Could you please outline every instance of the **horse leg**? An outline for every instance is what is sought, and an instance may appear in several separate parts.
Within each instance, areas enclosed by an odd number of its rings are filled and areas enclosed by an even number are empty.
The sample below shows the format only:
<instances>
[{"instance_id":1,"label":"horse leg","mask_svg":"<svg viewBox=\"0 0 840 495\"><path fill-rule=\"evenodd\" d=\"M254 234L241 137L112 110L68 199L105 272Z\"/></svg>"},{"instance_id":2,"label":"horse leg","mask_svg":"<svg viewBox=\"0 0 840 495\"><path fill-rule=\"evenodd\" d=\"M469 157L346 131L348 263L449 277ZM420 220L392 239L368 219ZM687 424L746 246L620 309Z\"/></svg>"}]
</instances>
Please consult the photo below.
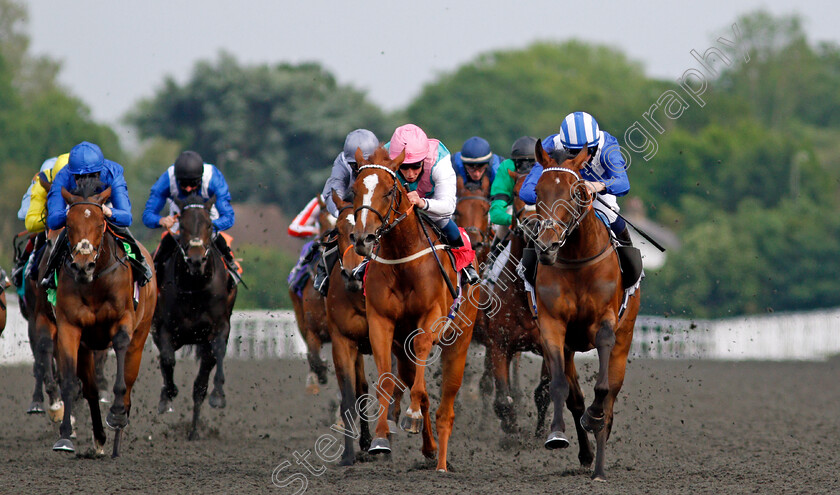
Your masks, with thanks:
<instances>
[{"instance_id":1,"label":"horse leg","mask_svg":"<svg viewBox=\"0 0 840 495\"><path fill-rule=\"evenodd\" d=\"M491 409L490 398L494 389L494 378L492 360L490 354L489 344L485 346L484 370L479 382L479 391L482 397L483 404L482 411L484 414Z\"/></svg>"},{"instance_id":2,"label":"horse leg","mask_svg":"<svg viewBox=\"0 0 840 495\"><path fill-rule=\"evenodd\" d=\"M587 431L595 433L603 429L605 419L603 406L605 398L609 392L609 371L610 355L615 343L614 323L605 320L600 323L595 335L594 344L598 354L599 366L596 382L593 402L586 410L581 419L581 424Z\"/></svg>"},{"instance_id":3,"label":"horse leg","mask_svg":"<svg viewBox=\"0 0 840 495\"><path fill-rule=\"evenodd\" d=\"M355 344L341 334L330 320L331 329L333 362L338 385L341 396L340 409L340 416L344 424L343 432L344 436L344 448L339 465L344 466L352 465L355 461L354 437L356 414L355 408L356 398L356 351ZM366 423L363 418L361 423Z\"/></svg>"},{"instance_id":4,"label":"horse leg","mask_svg":"<svg viewBox=\"0 0 840 495\"><path fill-rule=\"evenodd\" d=\"M494 411L501 421L501 427L503 431L508 434L512 434L516 432L516 420L513 402L510 392L509 380L510 372L510 354L504 350L499 348L498 344L494 342L488 349L491 359L496 391L494 403Z\"/></svg>"},{"instance_id":5,"label":"horse leg","mask_svg":"<svg viewBox=\"0 0 840 495\"><path fill-rule=\"evenodd\" d=\"M225 380L223 363L226 353L229 333L230 329L229 322L223 321L219 323L221 330L217 336L212 342L212 350L216 363L216 368L214 378L214 388L209 398L209 403L212 408L225 408L226 404L226 399L224 391L224 384Z\"/></svg>"},{"instance_id":6,"label":"horse leg","mask_svg":"<svg viewBox=\"0 0 840 495\"><path fill-rule=\"evenodd\" d=\"M170 329L166 325L157 326L157 330L153 335L153 340L159 351L160 361L160 368L164 383L161 390L158 408L158 414L173 412L172 401L178 394L178 389L174 381L173 375L176 362L175 351L172 341Z\"/></svg>"},{"instance_id":7,"label":"horse leg","mask_svg":"<svg viewBox=\"0 0 840 495\"><path fill-rule=\"evenodd\" d=\"M32 401L27 410L27 414L44 414L43 401L44 400L43 391L45 369L49 362L44 356L41 339L36 332L36 318L33 316L28 323L28 330L30 346L34 358L33 369L33 373L35 380L35 388L33 392ZM51 359L51 354L48 359Z\"/></svg>"},{"instance_id":8,"label":"horse leg","mask_svg":"<svg viewBox=\"0 0 840 495\"><path fill-rule=\"evenodd\" d=\"M387 415L380 412L387 411L391 401L393 401L393 392L397 379L391 372L391 350L394 333L394 323L380 316L374 312L368 312L367 316L368 320L371 347L377 368L378 378L374 387L377 392L377 398L380 406L376 421L375 434L369 450L370 454L390 453L389 430L387 422Z\"/></svg>"},{"instance_id":9,"label":"horse leg","mask_svg":"<svg viewBox=\"0 0 840 495\"><path fill-rule=\"evenodd\" d=\"M108 383L104 373L105 365L107 361L107 350L103 350L94 352L95 360L94 362L95 366L95 373L97 385L100 396L99 401L108 404L110 402L107 396Z\"/></svg>"},{"instance_id":10,"label":"horse leg","mask_svg":"<svg viewBox=\"0 0 840 495\"><path fill-rule=\"evenodd\" d=\"M93 436L95 453L98 457L104 455L104 446L106 439L106 434L103 426L101 413L99 406L99 391L97 381L96 361L98 361L97 353L88 349L84 348L79 350L77 372L82 383L83 394L88 403L90 409L91 419L93 426Z\"/></svg>"},{"instance_id":11,"label":"horse leg","mask_svg":"<svg viewBox=\"0 0 840 495\"><path fill-rule=\"evenodd\" d=\"M319 385L323 385L327 383L327 374L328 370L327 366L321 358L320 353L322 346L322 342L318 330L317 318L307 312L303 319L303 335L307 349L307 360L309 365L310 371L307 377L306 393L313 395L317 395L320 391Z\"/></svg>"},{"instance_id":12,"label":"horse leg","mask_svg":"<svg viewBox=\"0 0 840 495\"><path fill-rule=\"evenodd\" d=\"M584 395L581 389L574 361L574 353L567 349L566 352L566 364L565 371L567 380L570 388L570 392L566 402L566 406L572 413L580 446L578 457L582 467L589 468L591 465L594 457L587 433L581 424L581 419L584 413L585 404L584 401Z\"/></svg>"},{"instance_id":13,"label":"horse leg","mask_svg":"<svg viewBox=\"0 0 840 495\"><path fill-rule=\"evenodd\" d=\"M369 390L369 386L366 378L363 355L356 348L355 367L355 384L356 400L360 397L367 396ZM368 450L372 440L369 423L364 417L360 417L360 436L359 441L360 449L364 451Z\"/></svg>"},{"instance_id":14,"label":"horse leg","mask_svg":"<svg viewBox=\"0 0 840 495\"><path fill-rule=\"evenodd\" d=\"M538 384L534 391L534 400L537 412L537 416L535 436L540 437L545 434L545 420L548 407L551 402L549 391L550 376L547 367L545 359L543 359L541 368L540 379Z\"/></svg>"},{"instance_id":15,"label":"horse leg","mask_svg":"<svg viewBox=\"0 0 840 495\"><path fill-rule=\"evenodd\" d=\"M610 354L609 367L609 392L605 398L604 405L605 427L595 433L596 445L595 467L591 478L598 481L605 481L605 456L606 444L612 429L614 404L623 384L626 370L627 359L632 339L632 324L630 330L618 333L615 338L615 343Z\"/></svg>"},{"instance_id":16,"label":"horse leg","mask_svg":"<svg viewBox=\"0 0 840 495\"><path fill-rule=\"evenodd\" d=\"M124 402L126 423L127 425L131 409L131 392L138 376L142 358L144 346L150 329L151 322L148 320L140 323L134 331L124 354L124 363L123 372L125 388L125 393L123 397ZM122 429L122 427L115 432L113 453L111 458L115 458L119 456L119 452ZM116 403L116 393L115 395L115 405Z\"/></svg>"},{"instance_id":17,"label":"horse leg","mask_svg":"<svg viewBox=\"0 0 840 495\"><path fill-rule=\"evenodd\" d=\"M434 326L438 320L436 317L427 317L420 320L418 327L421 331L413 334L413 338L406 341L406 346L413 345L412 349L406 348L406 352L417 367L411 389L410 396L411 402L401 423L402 429L411 434L422 433L423 445L421 451L428 458L434 458L437 448L431 428L431 419L429 409L429 399L425 381L425 370L428 363L433 343L432 338Z\"/></svg>"},{"instance_id":18,"label":"horse leg","mask_svg":"<svg viewBox=\"0 0 840 495\"><path fill-rule=\"evenodd\" d=\"M125 398L127 389L125 375L126 354L130 343L130 338L128 332L128 328L124 323L120 323L116 333L112 339L112 344L116 355L117 369L113 387L114 401L106 418L106 424L111 428L118 431L123 429L128 423L128 418ZM115 451L117 444L115 440Z\"/></svg>"},{"instance_id":19,"label":"horse leg","mask_svg":"<svg viewBox=\"0 0 840 495\"><path fill-rule=\"evenodd\" d=\"M394 396L388 411L388 419L389 431L396 434L399 430L397 425L399 421L401 413L401 402L405 390L401 387L396 387L394 391ZM392 360L392 368L391 372L393 376L398 376L402 383L413 383L413 364L405 358L403 354L399 354L402 356ZM400 367L407 367L408 363L412 366L410 371L405 371Z\"/></svg>"},{"instance_id":20,"label":"horse leg","mask_svg":"<svg viewBox=\"0 0 840 495\"><path fill-rule=\"evenodd\" d=\"M436 423L439 445L438 459L436 467L437 471L448 471L449 467L447 462L448 446L454 423L454 405L457 394L462 384L464 369L470 341L471 333L472 328L469 333L459 335L451 345L444 346L442 354L441 398L439 406L436 412Z\"/></svg>"},{"instance_id":21,"label":"horse leg","mask_svg":"<svg viewBox=\"0 0 840 495\"><path fill-rule=\"evenodd\" d=\"M523 396L520 379L521 371L521 362L522 352L517 352L512 356L510 369L511 377L510 381L511 395L515 404L520 404Z\"/></svg>"},{"instance_id":22,"label":"horse leg","mask_svg":"<svg viewBox=\"0 0 840 495\"><path fill-rule=\"evenodd\" d=\"M199 437L197 431L201 406L206 397L210 373L216 364L214 355L212 351L210 343L204 342L196 346L200 357L200 364L198 374L194 382L193 393L194 408L191 429L188 438L190 440L195 440Z\"/></svg>"},{"instance_id":23,"label":"horse leg","mask_svg":"<svg viewBox=\"0 0 840 495\"><path fill-rule=\"evenodd\" d=\"M544 445L548 449L566 448L570 445L565 435L565 424L563 418L563 409L569 393L569 386L564 371L564 346L566 329L563 323L555 319L545 316L548 310L541 306L539 310L540 318L540 328L544 359L546 362L550 377L549 391L554 407L553 419L550 428L550 432Z\"/></svg>"},{"instance_id":24,"label":"horse leg","mask_svg":"<svg viewBox=\"0 0 840 495\"><path fill-rule=\"evenodd\" d=\"M60 438L53 446L53 451L75 452L75 447L70 439L74 429L71 421L72 403L76 393L77 375L76 377L78 351L81 338L81 328L65 323L58 333L58 358L61 376L61 394L64 405L64 415L59 429Z\"/></svg>"}]
</instances>

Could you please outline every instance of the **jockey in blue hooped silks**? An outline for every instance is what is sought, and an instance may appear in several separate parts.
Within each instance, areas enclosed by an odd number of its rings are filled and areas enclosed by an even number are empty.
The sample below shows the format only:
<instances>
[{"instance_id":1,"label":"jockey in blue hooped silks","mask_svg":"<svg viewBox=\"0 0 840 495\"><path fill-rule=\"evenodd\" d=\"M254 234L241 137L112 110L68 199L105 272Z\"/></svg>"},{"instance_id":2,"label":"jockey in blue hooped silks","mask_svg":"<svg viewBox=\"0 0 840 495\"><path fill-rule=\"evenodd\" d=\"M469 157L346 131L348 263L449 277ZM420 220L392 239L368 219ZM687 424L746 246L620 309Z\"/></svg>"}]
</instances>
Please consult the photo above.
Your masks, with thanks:
<instances>
[{"instance_id":1,"label":"jockey in blue hooped silks","mask_svg":"<svg viewBox=\"0 0 840 495\"><path fill-rule=\"evenodd\" d=\"M210 215L214 232L213 241L223 258L235 281L240 282L239 277L233 272L239 272L240 268L234 259L229 245L230 241L223 232L234 225L235 217L228 185L223 175L214 165L205 163L201 156L195 151L184 151L153 185L143 213L143 224L152 229L162 227L166 229L154 257L156 272L162 273L163 266L177 246L173 234L178 232L178 216L180 210L172 198L184 200L191 194L196 194L207 200L215 195L215 202L211 208ZM160 210L169 204L169 216L160 216ZM163 282L162 276L158 276L159 287Z\"/></svg>"},{"instance_id":2,"label":"jockey in blue hooped silks","mask_svg":"<svg viewBox=\"0 0 840 495\"><path fill-rule=\"evenodd\" d=\"M500 165L504 158L492 152L489 142L482 138L477 136L473 136L465 141L460 151L452 154L452 166L458 176L462 177L465 186L471 182L480 183L483 176L487 175L492 185Z\"/></svg>"},{"instance_id":3,"label":"jockey in blue hooped silks","mask_svg":"<svg viewBox=\"0 0 840 495\"><path fill-rule=\"evenodd\" d=\"M576 155L583 147L588 147L590 157L587 163L581 170L581 175L587 186L602 201L594 201L593 208L606 218L620 243L627 246L633 245L626 223L618 214L619 208L615 197L626 195L630 188L625 161L620 152L619 144L616 138L600 129L594 118L586 112L575 112L566 116L558 133L550 136L543 140L543 148L550 154L563 147L569 154ZM543 166L537 162L531 170L521 188L519 196L527 204L532 205L537 203L535 187L543 171Z\"/></svg>"},{"instance_id":4,"label":"jockey in blue hooped silks","mask_svg":"<svg viewBox=\"0 0 840 495\"><path fill-rule=\"evenodd\" d=\"M111 191L110 199L102 208L111 231L120 237L122 242L127 243L134 257L129 257L135 280L142 287L152 278L152 272L136 241L128 228L132 222L131 206L122 166L115 162L105 159L100 148L95 143L83 142L72 148L69 155L68 164L55 176L47 196L47 227L51 230L56 230L65 226L67 214L67 205L61 193L63 188L72 192L77 186L77 180L90 177L97 179L102 183L97 192L101 192L110 187ZM53 274L63 259L68 248L65 228L57 239L48 259L48 266L41 284L49 288L55 288L55 278Z\"/></svg>"}]
</instances>

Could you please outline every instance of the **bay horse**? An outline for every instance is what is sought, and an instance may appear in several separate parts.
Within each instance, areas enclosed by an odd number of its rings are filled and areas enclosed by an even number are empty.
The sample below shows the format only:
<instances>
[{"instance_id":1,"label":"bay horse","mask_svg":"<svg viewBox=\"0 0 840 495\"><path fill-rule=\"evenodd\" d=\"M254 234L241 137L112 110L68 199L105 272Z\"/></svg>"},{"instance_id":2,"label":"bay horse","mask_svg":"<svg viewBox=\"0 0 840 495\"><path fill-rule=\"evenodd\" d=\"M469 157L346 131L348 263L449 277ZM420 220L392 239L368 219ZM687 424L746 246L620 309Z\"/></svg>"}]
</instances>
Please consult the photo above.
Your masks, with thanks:
<instances>
[{"instance_id":1,"label":"bay horse","mask_svg":"<svg viewBox=\"0 0 840 495\"><path fill-rule=\"evenodd\" d=\"M158 408L159 415L171 411L171 403L179 391L174 382L175 352L184 345L194 344L200 361L199 371L193 386L193 413L189 439L196 439L201 406L207 394L210 373L215 366L214 387L209 399L210 407L223 409L226 405L224 390L225 375L223 363L230 333L230 320L237 293L237 287L233 282L221 255L214 247L212 222L210 212L216 200L215 195L206 200L197 194L192 194L184 200L174 200L180 211L180 233L177 239L178 250L165 262L161 275L162 283L152 323L153 340L160 353L160 365L163 381Z\"/></svg>"},{"instance_id":2,"label":"bay horse","mask_svg":"<svg viewBox=\"0 0 840 495\"><path fill-rule=\"evenodd\" d=\"M324 303L325 299L314 287L313 283L315 275L314 264L311 265L309 276L300 295L292 288L288 289L292 303L297 325L307 348L307 359L310 369L306 381L306 393L316 396L320 391L319 385L327 384L328 369L320 354L322 344L330 342ZM319 195L318 200L320 208L318 217L320 226L319 239L324 240L335 224L335 219L329 212L323 199Z\"/></svg>"},{"instance_id":3,"label":"bay horse","mask_svg":"<svg viewBox=\"0 0 840 495\"><path fill-rule=\"evenodd\" d=\"M437 471L448 471L447 451L454 420L454 401L462 382L465 362L475 320L476 305L465 303L455 315L462 321L457 323L447 317L454 300L444 277L456 280L455 266L442 252L442 267L437 262L440 240L436 238L434 247L429 246L420 217L414 210L404 187L398 179L397 172L404 159L404 153L391 161L386 149L379 147L368 160L359 149L354 157L360 166L353 188L355 226L352 233L355 251L360 255L372 257L365 276L366 308L370 340L379 378L375 385L379 406L374 439L369 450L371 454L390 453L389 427L384 413L393 399L397 379L390 373L393 348L402 348L397 357L400 376L411 383L411 401L400 426L410 433L422 433L422 453L428 458L434 458L437 450ZM435 414L439 449L432 434L429 401L425 379L425 367L439 357L442 362L441 402ZM435 343L440 344L439 353L429 358Z\"/></svg>"},{"instance_id":4,"label":"bay horse","mask_svg":"<svg viewBox=\"0 0 840 495\"><path fill-rule=\"evenodd\" d=\"M535 213L534 208L527 205L517 196L527 175L509 171L509 175L515 180L513 204L513 224L510 231L509 255L495 283L489 287L485 285L484 290L490 290L488 298L493 301L492 311L481 311L475 328L481 327L486 351L486 372L491 376L495 386L494 411L501 421L502 431L512 434L518 432L515 410L516 391L511 389L511 363L519 353L527 351L542 355L540 330L530 308L532 304L530 297L517 273L517 266L522 258L524 250L530 239L531 231L525 221ZM536 436L544 434L544 422L549 402L547 373L544 365L540 381L534 392L534 399L537 411ZM483 390L486 395L494 388L490 384L490 390Z\"/></svg>"},{"instance_id":5,"label":"bay horse","mask_svg":"<svg viewBox=\"0 0 840 495\"><path fill-rule=\"evenodd\" d=\"M104 454L105 433L100 412L98 388L95 375L94 352L112 346L116 355L116 376L113 387L114 401L105 420L108 426L116 430L112 457L118 457L122 430L128 425L131 408L131 392L139 371L144 345L148 335L155 306L155 278L140 289L135 307L132 271L121 243L109 229L103 209L111 194L110 186L100 193L94 193L101 184L98 180L81 180L73 194L62 188L61 194L68 205L66 226L69 255L59 270L55 312L56 316L58 361L61 377L61 393L65 408L60 430L60 438L52 448L57 451L76 451L70 439L72 431L71 417L77 374L82 383L84 396L87 400L93 425L94 445L97 456ZM146 248L139 245L142 255L151 260Z\"/></svg>"},{"instance_id":6,"label":"bay horse","mask_svg":"<svg viewBox=\"0 0 840 495\"><path fill-rule=\"evenodd\" d=\"M11 284L5 271L0 267L0 337L2 333L6 326L7 320L7 304L5 295L5 291Z\"/></svg>"},{"instance_id":7,"label":"bay horse","mask_svg":"<svg viewBox=\"0 0 840 495\"><path fill-rule=\"evenodd\" d=\"M580 405L572 408L574 421L596 437L595 465L592 475L593 480L605 480L605 448L613 423L613 405L623 383L628 355L640 302L640 290L636 290L623 313L619 314L624 294L618 257L611 241L607 226L592 211L593 195L585 185L580 172L590 158L586 147L575 157L566 159L561 164L546 152L538 140L536 147L537 161L545 166L536 187L538 202L536 210L540 220L539 235L536 244L540 264L536 276L536 296L543 353L551 379L550 393L554 406L554 415L545 447L551 449L568 447L563 418L564 402ZM585 410L573 360L575 352L584 352L596 348L599 362L592 404ZM579 460L587 468L592 462L591 456L584 456L583 446Z\"/></svg>"},{"instance_id":8,"label":"bay horse","mask_svg":"<svg viewBox=\"0 0 840 495\"><path fill-rule=\"evenodd\" d=\"M470 182L465 185L462 177L458 175L456 193L456 207L453 217L457 225L465 230L470 238L471 244L476 253L476 259L480 267L485 262L489 254L490 244L493 238L493 233L489 223L490 195L490 185L489 177L485 174L479 183Z\"/></svg>"}]
</instances>

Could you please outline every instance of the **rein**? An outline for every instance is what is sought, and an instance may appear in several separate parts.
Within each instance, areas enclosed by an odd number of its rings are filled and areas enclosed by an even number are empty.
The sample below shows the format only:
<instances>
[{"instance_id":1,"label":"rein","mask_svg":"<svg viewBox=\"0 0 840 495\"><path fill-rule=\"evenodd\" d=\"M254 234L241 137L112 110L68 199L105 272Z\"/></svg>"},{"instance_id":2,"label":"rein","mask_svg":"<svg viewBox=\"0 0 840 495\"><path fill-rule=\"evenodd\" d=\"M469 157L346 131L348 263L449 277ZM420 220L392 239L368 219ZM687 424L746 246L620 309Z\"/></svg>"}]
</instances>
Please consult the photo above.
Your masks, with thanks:
<instances>
[{"instance_id":1,"label":"rein","mask_svg":"<svg viewBox=\"0 0 840 495\"><path fill-rule=\"evenodd\" d=\"M119 258L112 249L110 254L113 261L100 271L93 275L92 282L108 274L117 269L120 265L125 266L129 266L125 263L126 258ZM106 235L106 231L116 238L120 238L109 228L107 221L103 221L103 229L101 234L99 244L94 251L96 253L93 260L94 264L98 261ZM102 204L86 201L80 201L69 205L68 210L78 205L92 205L102 209ZM78 246L70 246L69 235L66 241L72 253L79 251ZM64 266L70 266L68 261Z\"/></svg>"},{"instance_id":2,"label":"rein","mask_svg":"<svg viewBox=\"0 0 840 495\"><path fill-rule=\"evenodd\" d=\"M403 213L396 217L392 223L388 222L393 212L395 216L400 213L396 210L395 202L398 206L402 199L402 193L398 186L398 180L395 172L384 166L373 164L369 164L359 167L357 174L366 169L378 169L383 170L389 173L393 180L392 192L397 192L393 195L389 205L389 209L385 217L378 211L371 206L363 205L354 210L354 216L359 212L366 209L371 211L378 216L382 224L374 233L376 243L381 237L389 232L405 219L413 209L413 204Z\"/></svg>"}]
</instances>

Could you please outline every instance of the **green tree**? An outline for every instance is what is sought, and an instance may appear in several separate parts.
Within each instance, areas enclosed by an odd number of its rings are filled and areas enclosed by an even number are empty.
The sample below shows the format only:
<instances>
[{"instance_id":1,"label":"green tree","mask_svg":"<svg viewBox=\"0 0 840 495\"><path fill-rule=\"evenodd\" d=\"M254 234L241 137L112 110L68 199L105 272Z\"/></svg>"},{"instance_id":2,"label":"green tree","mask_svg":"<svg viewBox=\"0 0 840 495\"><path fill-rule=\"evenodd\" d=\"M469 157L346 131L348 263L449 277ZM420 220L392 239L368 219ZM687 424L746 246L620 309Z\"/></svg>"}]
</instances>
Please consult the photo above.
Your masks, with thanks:
<instances>
[{"instance_id":1,"label":"green tree","mask_svg":"<svg viewBox=\"0 0 840 495\"><path fill-rule=\"evenodd\" d=\"M358 127L368 128L383 137L388 129L386 117L363 93L351 87L339 84L332 75L316 63L242 66L229 54L221 53L214 63L205 61L197 63L189 81L181 86L170 77L153 98L141 102L129 115L128 122L137 127L142 137L158 136L180 142L184 148L193 149L220 168L230 183L234 201L274 202L289 210L302 206L322 188L347 133ZM174 160L174 156L156 167L161 170Z\"/></svg>"}]
</instances>

